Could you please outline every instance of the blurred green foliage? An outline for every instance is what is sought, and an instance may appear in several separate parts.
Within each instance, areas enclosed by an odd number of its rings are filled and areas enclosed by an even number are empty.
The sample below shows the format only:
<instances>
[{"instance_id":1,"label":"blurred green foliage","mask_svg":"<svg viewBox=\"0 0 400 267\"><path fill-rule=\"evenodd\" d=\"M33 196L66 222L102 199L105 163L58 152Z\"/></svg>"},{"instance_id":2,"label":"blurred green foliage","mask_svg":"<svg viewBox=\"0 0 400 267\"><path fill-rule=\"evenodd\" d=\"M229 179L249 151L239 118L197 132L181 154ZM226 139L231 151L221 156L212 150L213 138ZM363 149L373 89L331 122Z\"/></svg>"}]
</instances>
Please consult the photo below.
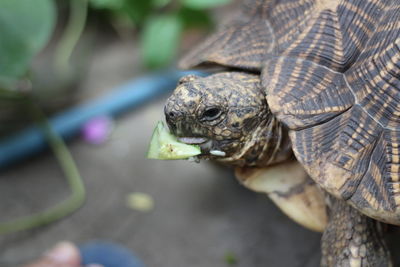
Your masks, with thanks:
<instances>
[{"instance_id":1,"label":"blurred green foliage","mask_svg":"<svg viewBox=\"0 0 400 267\"><path fill-rule=\"evenodd\" d=\"M229 251L227 252L226 252L225 256L225 260L226 264L231 265L236 265L238 262L236 255L233 252Z\"/></svg>"},{"instance_id":2,"label":"blurred green foliage","mask_svg":"<svg viewBox=\"0 0 400 267\"><path fill-rule=\"evenodd\" d=\"M146 64L151 68L165 65L171 61L174 57L177 46L178 48L180 35L183 27L182 22L178 16L170 15L161 15L150 18L142 34L141 47L141 53Z\"/></svg>"},{"instance_id":3,"label":"blurred green foliage","mask_svg":"<svg viewBox=\"0 0 400 267\"><path fill-rule=\"evenodd\" d=\"M79 68L71 68L70 58L77 43L85 29L88 7L97 10L102 10L108 12L111 25L116 18L127 21L132 30L138 30L140 39L139 43L144 64L150 68L157 68L165 66L171 63L178 48L184 29L196 27L210 27L213 22L207 9L227 3L231 0L66 0L60 0L59 3L55 0L0 0L0 137L4 137L18 129L25 126L24 122L32 120L41 125L46 135L51 148L55 154L71 188L71 197L53 207L34 215L20 218L14 221L4 223L0 223L0 234L40 226L61 218L75 210L82 205L85 198L85 190L77 168L63 140L53 132L42 111L43 106L36 95L30 93L35 86L42 87L48 86L55 90L74 84L70 70ZM48 84L35 84L30 73L31 61L50 41L58 17L56 3L68 4L68 17L65 25L60 25L56 28L60 32L55 43L54 63L46 65L45 76L56 77L46 80Z\"/></svg>"},{"instance_id":4,"label":"blurred green foliage","mask_svg":"<svg viewBox=\"0 0 400 267\"><path fill-rule=\"evenodd\" d=\"M116 17L122 19L128 19L132 26L140 30L140 42L141 52L145 65L150 68L158 68L169 64L176 54L183 31L189 28L210 28L213 24L209 9L229 3L232 0L133 0L90 0L90 3L93 8L107 10Z\"/></svg>"},{"instance_id":5,"label":"blurred green foliage","mask_svg":"<svg viewBox=\"0 0 400 267\"><path fill-rule=\"evenodd\" d=\"M231 1L229 0L182 0L182 4L187 7L189 8L198 9L205 9L212 8L226 4L227 4Z\"/></svg>"},{"instance_id":6,"label":"blurred green foliage","mask_svg":"<svg viewBox=\"0 0 400 267\"><path fill-rule=\"evenodd\" d=\"M87 9L100 10L108 14L109 23L117 28L123 20L123 26L129 28L137 36L144 65L149 68L159 68L170 64L174 57L178 48L184 31L193 28L210 28L214 24L209 9L228 3L232 0L70 0L62 3L69 4L69 16L65 29L60 29L62 33L59 39L54 57L56 75L65 78L68 69L69 59L77 42L85 27ZM27 75L32 58L48 43L57 20L56 7L57 0L0 0L0 88L16 88L16 82Z\"/></svg>"},{"instance_id":7,"label":"blurred green foliage","mask_svg":"<svg viewBox=\"0 0 400 267\"><path fill-rule=\"evenodd\" d=\"M101 20L101 25L108 24L119 33L128 34L135 38L142 57L142 65L151 69L166 67L173 62L185 31L192 29L202 29L209 30L214 25L210 9L227 3L232 0L0 0L0 138L22 127L30 121L28 114L24 111L25 101L21 100L28 98L47 112L54 112L74 102L74 91L85 72L86 61L78 56L71 62L71 55L87 55L75 48L78 42L86 39L82 37L83 32L88 28L87 21L88 12L96 17L95 24ZM32 61L42 49L49 44L51 38L51 44L43 55L45 60L39 60L32 66Z\"/></svg>"},{"instance_id":8,"label":"blurred green foliage","mask_svg":"<svg viewBox=\"0 0 400 267\"><path fill-rule=\"evenodd\" d=\"M232 0L69 0L71 12L65 33L68 37L59 39L65 44L59 44L60 48L58 52L63 51L63 55L55 55L56 66L58 61L67 62L74 46L85 25L87 5L93 10L101 10L109 14L110 24L115 25L115 20L124 21L131 29L139 32L139 42L144 65L150 68L159 68L170 64L178 48L184 30L192 28L210 28L213 24L209 9L226 4ZM0 0L0 86L4 88L11 87L12 82L17 80L26 75L32 58L47 44L53 31L57 16L55 7L57 0ZM80 15L77 7L81 9Z\"/></svg>"},{"instance_id":9,"label":"blurred green foliage","mask_svg":"<svg viewBox=\"0 0 400 267\"><path fill-rule=\"evenodd\" d=\"M41 125L67 179L72 191L71 197L58 205L38 214L26 217L7 223L0 223L0 233L20 230L46 224L62 217L78 208L84 202L85 190L78 171L73 160L61 138L54 133L42 113L43 107L34 94L29 94L34 86L29 72L32 59L48 44L54 30L58 15L56 11L57 0L0 0L0 137L7 135L20 127L25 126L23 122L32 119ZM61 89L63 81L69 81L67 85L74 84L71 79L70 57L85 28L88 9L101 10L108 12L111 25L115 18L127 21L132 30L138 30L140 39L139 43L144 64L150 68L156 68L163 67L171 63L178 48L184 29L199 27L209 28L213 23L208 9L227 3L231 0L66 0L60 0L59 3L68 4L68 17L65 25L61 25L57 28L60 32L55 44L54 62L46 67L45 76L56 77L48 87L57 90Z\"/></svg>"},{"instance_id":10,"label":"blurred green foliage","mask_svg":"<svg viewBox=\"0 0 400 267\"><path fill-rule=\"evenodd\" d=\"M26 72L30 61L35 54L39 52L48 41L53 29L55 21L55 8L52 0L38 0L32 1L10 0L0 0L0 82L7 84L21 76Z\"/></svg>"}]
</instances>

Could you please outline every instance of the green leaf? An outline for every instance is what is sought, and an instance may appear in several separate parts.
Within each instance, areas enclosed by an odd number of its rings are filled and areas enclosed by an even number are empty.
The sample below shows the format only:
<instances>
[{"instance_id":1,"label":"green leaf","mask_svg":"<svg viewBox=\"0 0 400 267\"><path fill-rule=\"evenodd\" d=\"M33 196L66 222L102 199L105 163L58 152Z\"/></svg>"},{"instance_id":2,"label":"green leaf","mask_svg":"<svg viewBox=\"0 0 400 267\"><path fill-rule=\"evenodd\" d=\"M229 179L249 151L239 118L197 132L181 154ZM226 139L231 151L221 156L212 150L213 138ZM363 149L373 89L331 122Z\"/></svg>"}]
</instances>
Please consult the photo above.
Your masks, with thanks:
<instances>
[{"instance_id":1,"label":"green leaf","mask_svg":"<svg viewBox=\"0 0 400 267\"><path fill-rule=\"evenodd\" d=\"M181 0L182 5L189 8L196 9L203 9L212 8L220 6L227 4L231 2L231 0Z\"/></svg>"},{"instance_id":2,"label":"green leaf","mask_svg":"<svg viewBox=\"0 0 400 267\"><path fill-rule=\"evenodd\" d=\"M205 10L198 10L186 8L181 8L179 11L179 15L182 21L185 28L201 27L204 28L211 28L214 26L214 22L209 13Z\"/></svg>"},{"instance_id":3,"label":"green leaf","mask_svg":"<svg viewBox=\"0 0 400 267\"><path fill-rule=\"evenodd\" d=\"M0 80L14 80L23 75L27 70L29 64L34 55L41 50L48 41L53 29L55 20L55 10L54 3L49 0L0 0L0 7Z\"/></svg>"},{"instance_id":4,"label":"green leaf","mask_svg":"<svg viewBox=\"0 0 400 267\"><path fill-rule=\"evenodd\" d=\"M123 6L124 2L124 0L90 0L90 5L95 8L100 9L109 9L114 10L119 9Z\"/></svg>"},{"instance_id":5,"label":"green leaf","mask_svg":"<svg viewBox=\"0 0 400 267\"><path fill-rule=\"evenodd\" d=\"M162 15L150 18L144 26L141 38L141 48L144 61L147 66L151 68L156 68L164 66L170 63L175 56L179 43L182 31L182 20L176 15Z\"/></svg>"},{"instance_id":6,"label":"green leaf","mask_svg":"<svg viewBox=\"0 0 400 267\"><path fill-rule=\"evenodd\" d=\"M152 1L148 0L126 0L124 5L122 9L122 11L126 13L134 23L139 25L143 23L147 18L151 12L153 7L152 6Z\"/></svg>"},{"instance_id":7,"label":"green leaf","mask_svg":"<svg viewBox=\"0 0 400 267\"><path fill-rule=\"evenodd\" d=\"M153 7L160 8L164 7L170 3L172 1L170 0L152 0L152 3Z\"/></svg>"}]
</instances>

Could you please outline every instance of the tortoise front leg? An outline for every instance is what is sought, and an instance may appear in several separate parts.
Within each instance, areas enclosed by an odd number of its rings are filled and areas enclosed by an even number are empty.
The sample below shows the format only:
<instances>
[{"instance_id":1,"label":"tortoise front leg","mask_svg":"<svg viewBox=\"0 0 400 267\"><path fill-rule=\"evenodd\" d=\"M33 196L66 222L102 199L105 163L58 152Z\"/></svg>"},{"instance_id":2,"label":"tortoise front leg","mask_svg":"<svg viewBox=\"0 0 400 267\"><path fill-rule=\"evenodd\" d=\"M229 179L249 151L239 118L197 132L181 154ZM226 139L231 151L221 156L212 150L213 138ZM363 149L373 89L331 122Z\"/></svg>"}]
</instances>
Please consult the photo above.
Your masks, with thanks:
<instances>
[{"instance_id":1,"label":"tortoise front leg","mask_svg":"<svg viewBox=\"0 0 400 267\"><path fill-rule=\"evenodd\" d=\"M368 266L373 267L377 266L382 267L392 266L390 257L390 253L383 238L382 231L382 225L381 223L362 214L342 200L340 200L330 197L331 206L329 222L327 227L324 232L322 238L322 254L321 267L364 267Z\"/></svg>"}]
</instances>

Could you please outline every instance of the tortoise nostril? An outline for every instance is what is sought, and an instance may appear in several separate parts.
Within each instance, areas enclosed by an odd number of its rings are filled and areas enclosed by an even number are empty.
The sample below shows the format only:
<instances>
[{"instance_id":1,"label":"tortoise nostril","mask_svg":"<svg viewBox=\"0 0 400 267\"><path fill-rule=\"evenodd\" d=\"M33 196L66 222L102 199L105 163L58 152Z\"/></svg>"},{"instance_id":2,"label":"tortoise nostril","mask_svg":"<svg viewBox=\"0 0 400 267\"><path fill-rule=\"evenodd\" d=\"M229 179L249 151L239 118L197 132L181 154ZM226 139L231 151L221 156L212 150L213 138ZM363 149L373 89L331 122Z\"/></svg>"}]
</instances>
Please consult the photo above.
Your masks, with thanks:
<instances>
[{"instance_id":1,"label":"tortoise nostril","mask_svg":"<svg viewBox=\"0 0 400 267\"><path fill-rule=\"evenodd\" d=\"M169 117L173 118L175 115L173 112L170 112L168 113Z\"/></svg>"}]
</instances>

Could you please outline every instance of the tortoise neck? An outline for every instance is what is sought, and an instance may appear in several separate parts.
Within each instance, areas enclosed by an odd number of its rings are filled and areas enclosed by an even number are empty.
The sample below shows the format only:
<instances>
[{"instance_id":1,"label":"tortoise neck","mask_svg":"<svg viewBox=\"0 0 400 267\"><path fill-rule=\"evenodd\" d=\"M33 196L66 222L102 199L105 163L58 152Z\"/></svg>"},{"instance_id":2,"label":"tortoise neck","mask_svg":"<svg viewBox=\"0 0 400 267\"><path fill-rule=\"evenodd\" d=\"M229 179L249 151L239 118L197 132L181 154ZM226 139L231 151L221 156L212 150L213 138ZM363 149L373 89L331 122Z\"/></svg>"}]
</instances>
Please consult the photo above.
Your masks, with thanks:
<instances>
[{"instance_id":1,"label":"tortoise neck","mask_svg":"<svg viewBox=\"0 0 400 267\"><path fill-rule=\"evenodd\" d=\"M293 153L291 147L291 143L288 134L288 130L269 112L268 112L265 119L260 120L262 121L254 130L251 135L247 137L242 145L241 153L236 153L230 157L225 158L218 160L231 165L243 167L263 167L285 161L293 156Z\"/></svg>"},{"instance_id":2,"label":"tortoise neck","mask_svg":"<svg viewBox=\"0 0 400 267\"><path fill-rule=\"evenodd\" d=\"M266 122L262 132L254 139L259 141L254 145L259 147L260 152L255 165L259 167L267 166L285 161L292 157L293 153L291 147L291 143L288 134L288 130L282 123L277 120L277 118L270 113L269 118Z\"/></svg>"}]
</instances>

